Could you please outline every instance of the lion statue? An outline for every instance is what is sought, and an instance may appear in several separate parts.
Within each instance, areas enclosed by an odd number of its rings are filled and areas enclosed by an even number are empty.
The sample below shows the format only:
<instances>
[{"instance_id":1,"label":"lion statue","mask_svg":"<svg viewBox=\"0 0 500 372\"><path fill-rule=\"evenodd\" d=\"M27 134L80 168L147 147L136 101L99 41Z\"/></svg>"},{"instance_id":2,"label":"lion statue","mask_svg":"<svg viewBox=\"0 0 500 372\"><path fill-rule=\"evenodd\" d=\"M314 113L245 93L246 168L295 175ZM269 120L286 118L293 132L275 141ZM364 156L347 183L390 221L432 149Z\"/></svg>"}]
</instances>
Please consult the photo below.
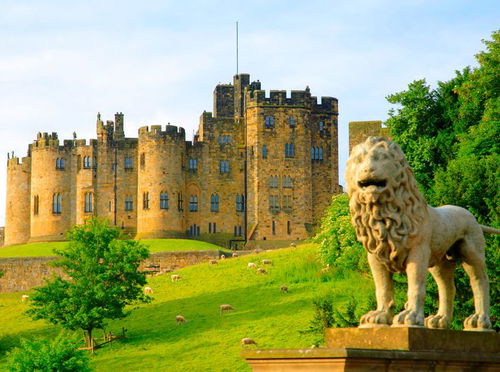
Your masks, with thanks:
<instances>
[{"instance_id":1,"label":"lion statue","mask_svg":"<svg viewBox=\"0 0 500 372\"><path fill-rule=\"evenodd\" d=\"M474 296L475 313L464 320L464 328L468 330L491 330L489 312L489 284L486 270L483 232L499 234L500 230L480 225L472 214L465 209L455 206L429 207L418 189L414 176L399 145L379 137L370 137L353 149L347 163L346 182L350 210L357 237L368 253L368 261L373 275L376 291L377 309L367 313L360 319L360 327L368 328L381 327L389 325L411 327L448 328L452 321L455 290L454 281L454 271L457 260L461 260L463 267L470 278ZM394 304L392 274L397 272L405 272L408 277L407 302L403 311L393 317ZM427 271L431 273L437 283L439 292L439 308L437 313L424 319L424 302Z\"/></svg>"}]
</instances>

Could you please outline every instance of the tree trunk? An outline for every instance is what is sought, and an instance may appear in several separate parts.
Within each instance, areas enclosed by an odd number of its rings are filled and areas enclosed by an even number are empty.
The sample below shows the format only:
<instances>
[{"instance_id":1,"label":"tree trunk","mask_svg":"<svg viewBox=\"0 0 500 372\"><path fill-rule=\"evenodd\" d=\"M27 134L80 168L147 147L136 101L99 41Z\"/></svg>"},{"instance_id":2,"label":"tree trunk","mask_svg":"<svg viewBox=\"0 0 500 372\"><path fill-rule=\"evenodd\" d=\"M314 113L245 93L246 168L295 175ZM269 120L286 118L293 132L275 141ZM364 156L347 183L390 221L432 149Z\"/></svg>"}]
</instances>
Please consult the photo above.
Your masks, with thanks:
<instances>
[{"instance_id":1,"label":"tree trunk","mask_svg":"<svg viewBox=\"0 0 500 372\"><path fill-rule=\"evenodd\" d=\"M92 329L87 329L87 344L86 346L91 348L93 354L94 349L93 346L92 333Z\"/></svg>"}]
</instances>

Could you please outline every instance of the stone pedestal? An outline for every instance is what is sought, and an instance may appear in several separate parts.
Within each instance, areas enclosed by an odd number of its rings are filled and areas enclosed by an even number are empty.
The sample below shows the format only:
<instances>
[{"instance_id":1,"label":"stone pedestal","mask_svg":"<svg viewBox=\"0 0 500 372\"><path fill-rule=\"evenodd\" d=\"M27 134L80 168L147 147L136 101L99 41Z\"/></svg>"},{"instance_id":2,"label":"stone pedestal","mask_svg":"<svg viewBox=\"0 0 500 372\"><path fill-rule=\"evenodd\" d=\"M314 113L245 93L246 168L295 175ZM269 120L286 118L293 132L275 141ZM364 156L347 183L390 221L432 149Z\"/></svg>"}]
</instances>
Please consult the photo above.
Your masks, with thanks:
<instances>
[{"instance_id":1,"label":"stone pedestal","mask_svg":"<svg viewBox=\"0 0 500 372\"><path fill-rule=\"evenodd\" d=\"M327 330L325 335L327 348L320 348L289 350L247 350L242 354L255 372L280 371L434 371L495 371L500 372L500 334L492 332L474 332L426 329L427 328L393 328L370 329L348 328Z\"/></svg>"}]
</instances>

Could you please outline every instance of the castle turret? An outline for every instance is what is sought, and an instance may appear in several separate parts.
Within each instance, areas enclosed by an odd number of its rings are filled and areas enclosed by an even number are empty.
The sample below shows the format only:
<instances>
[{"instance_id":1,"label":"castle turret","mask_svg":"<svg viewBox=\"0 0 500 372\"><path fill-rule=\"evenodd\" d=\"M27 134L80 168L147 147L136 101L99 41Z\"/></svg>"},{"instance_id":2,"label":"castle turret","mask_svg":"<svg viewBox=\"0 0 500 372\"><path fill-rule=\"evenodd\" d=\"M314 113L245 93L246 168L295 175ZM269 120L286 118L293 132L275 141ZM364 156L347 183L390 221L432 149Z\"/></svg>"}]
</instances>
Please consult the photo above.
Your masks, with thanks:
<instances>
[{"instance_id":1,"label":"castle turret","mask_svg":"<svg viewBox=\"0 0 500 372\"><path fill-rule=\"evenodd\" d=\"M168 124L163 132L161 126L154 125L150 128L146 127L139 128L138 156L137 221L137 238L160 238L180 236L184 230L183 223L183 212L178 207L178 196L183 194L184 186L184 178L182 166L185 152L185 130Z\"/></svg>"},{"instance_id":2,"label":"castle turret","mask_svg":"<svg viewBox=\"0 0 500 372\"><path fill-rule=\"evenodd\" d=\"M24 244L29 240L30 234L30 171L31 159L28 157L23 158L21 163L16 156L8 160L7 169L7 194L5 240L4 245Z\"/></svg>"}]
</instances>

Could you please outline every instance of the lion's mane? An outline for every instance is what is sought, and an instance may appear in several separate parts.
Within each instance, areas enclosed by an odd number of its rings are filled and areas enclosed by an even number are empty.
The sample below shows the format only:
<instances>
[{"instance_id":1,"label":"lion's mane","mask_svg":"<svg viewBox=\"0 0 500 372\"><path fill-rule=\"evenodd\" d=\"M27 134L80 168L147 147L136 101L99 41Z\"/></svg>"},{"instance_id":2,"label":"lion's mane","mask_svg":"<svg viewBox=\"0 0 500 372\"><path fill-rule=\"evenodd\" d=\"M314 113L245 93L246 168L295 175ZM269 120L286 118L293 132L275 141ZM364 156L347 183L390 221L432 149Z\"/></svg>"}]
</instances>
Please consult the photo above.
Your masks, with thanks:
<instances>
[{"instance_id":1,"label":"lion's mane","mask_svg":"<svg viewBox=\"0 0 500 372\"><path fill-rule=\"evenodd\" d=\"M349 204L352 220L358 239L369 253L376 255L380 261L392 272L400 272L404 271L408 254L408 238L417 234L419 225L424 219L427 212L425 200L419 191L413 174L400 147L395 143L379 137L369 137L365 142L355 147L352 152L347 163L346 176L346 185L350 200ZM387 186L375 201L365 196L360 190L355 170L366 162L371 150L376 147L384 149L387 156L396 163L398 172L388 175ZM371 158L372 164L378 163Z\"/></svg>"}]
</instances>

